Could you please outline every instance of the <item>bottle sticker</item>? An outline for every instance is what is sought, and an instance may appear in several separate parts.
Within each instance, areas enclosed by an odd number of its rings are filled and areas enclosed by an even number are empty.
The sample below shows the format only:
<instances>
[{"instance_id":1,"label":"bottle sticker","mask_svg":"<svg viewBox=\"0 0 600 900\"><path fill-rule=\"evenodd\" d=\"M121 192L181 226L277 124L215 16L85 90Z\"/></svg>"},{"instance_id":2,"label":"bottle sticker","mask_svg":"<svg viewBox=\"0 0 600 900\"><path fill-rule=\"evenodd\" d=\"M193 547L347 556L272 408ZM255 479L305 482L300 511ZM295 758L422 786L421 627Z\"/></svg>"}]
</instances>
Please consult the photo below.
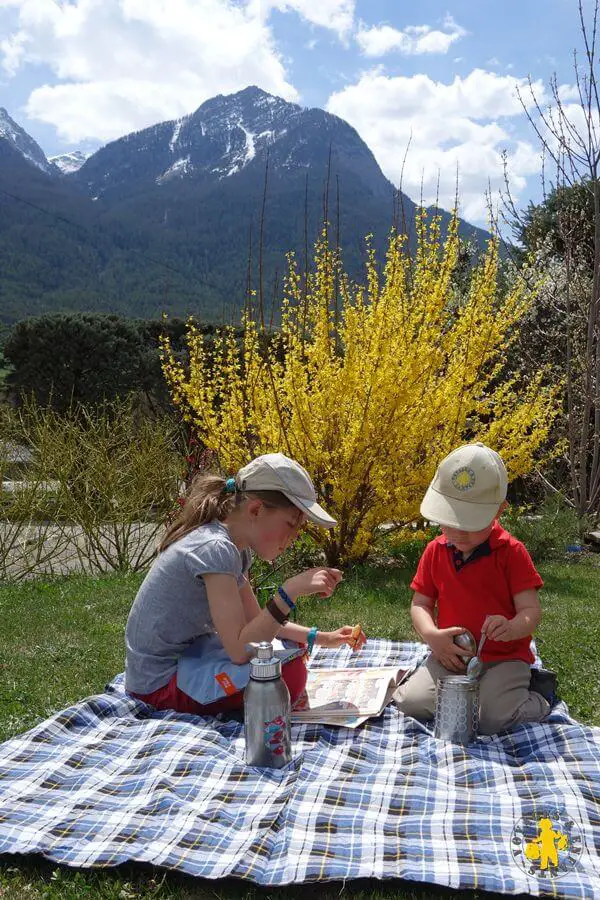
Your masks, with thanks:
<instances>
[{"instance_id":1,"label":"bottle sticker","mask_svg":"<svg viewBox=\"0 0 600 900\"><path fill-rule=\"evenodd\" d=\"M221 687L226 695L232 695L238 693L238 689L232 681L229 675L225 672L219 672L215 677Z\"/></svg>"},{"instance_id":2,"label":"bottle sticker","mask_svg":"<svg viewBox=\"0 0 600 900\"><path fill-rule=\"evenodd\" d=\"M264 723L264 747L276 756L284 755L285 749L286 723L284 717L280 716L271 721Z\"/></svg>"}]
</instances>

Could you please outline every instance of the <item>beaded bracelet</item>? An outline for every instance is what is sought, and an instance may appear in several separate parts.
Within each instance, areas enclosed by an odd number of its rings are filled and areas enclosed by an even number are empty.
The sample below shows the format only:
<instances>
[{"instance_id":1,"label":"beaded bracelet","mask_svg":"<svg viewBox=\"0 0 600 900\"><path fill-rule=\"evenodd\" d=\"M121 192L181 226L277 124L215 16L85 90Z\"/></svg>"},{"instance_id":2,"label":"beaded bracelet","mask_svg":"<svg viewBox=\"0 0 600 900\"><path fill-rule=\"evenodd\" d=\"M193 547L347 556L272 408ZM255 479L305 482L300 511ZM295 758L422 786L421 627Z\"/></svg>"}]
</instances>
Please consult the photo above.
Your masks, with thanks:
<instances>
[{"instance_id":1,"label":"beaded bracelet","mask_svg":"<svg viewBox=\"0 0 600 900\"><path fill-rule=\"evenodd\" d=\"M307 640L308 652L310 656L313 650L317 635L318 631L317 627L313 626L309 631L307 636Z\"/></svg>"},{"instance_id":2,"label":"beaded bracelet","mask_svg":"<svg viewBox=\"0 0 600 900\"><path fill-rule=\"evenodd\" d=\"M277 590L279 595L284 601L287 605L291 611L295 609L296 604L292 600L283 587L279 586Z\"/></svg>"}]
</instances>

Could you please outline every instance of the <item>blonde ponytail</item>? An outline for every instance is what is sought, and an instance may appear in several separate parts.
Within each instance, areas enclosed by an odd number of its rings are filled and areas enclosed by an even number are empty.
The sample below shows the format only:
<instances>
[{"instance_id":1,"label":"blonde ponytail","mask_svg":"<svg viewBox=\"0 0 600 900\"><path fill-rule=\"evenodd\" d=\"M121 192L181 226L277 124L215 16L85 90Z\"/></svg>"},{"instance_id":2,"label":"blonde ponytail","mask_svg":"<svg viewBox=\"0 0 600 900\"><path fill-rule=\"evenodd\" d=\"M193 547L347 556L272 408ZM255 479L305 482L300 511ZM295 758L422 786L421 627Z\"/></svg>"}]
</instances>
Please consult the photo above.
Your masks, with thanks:
<instances>
[{"instance_id":1,"label":"blonde ponytail","mask_svg":"<svg viewBox=\"0 0 600 900\"><path fill-rule=\"evenodd\" d=\"M163 552L170 545L198 527L216 519L220 521L224 520L234 507L236 503L236 496L225 492L226 481L223 477L212 474L200 474L194 479L181 511L177 517L168 527L159 545L159 552Z\"/></svg>"}]
</instances>

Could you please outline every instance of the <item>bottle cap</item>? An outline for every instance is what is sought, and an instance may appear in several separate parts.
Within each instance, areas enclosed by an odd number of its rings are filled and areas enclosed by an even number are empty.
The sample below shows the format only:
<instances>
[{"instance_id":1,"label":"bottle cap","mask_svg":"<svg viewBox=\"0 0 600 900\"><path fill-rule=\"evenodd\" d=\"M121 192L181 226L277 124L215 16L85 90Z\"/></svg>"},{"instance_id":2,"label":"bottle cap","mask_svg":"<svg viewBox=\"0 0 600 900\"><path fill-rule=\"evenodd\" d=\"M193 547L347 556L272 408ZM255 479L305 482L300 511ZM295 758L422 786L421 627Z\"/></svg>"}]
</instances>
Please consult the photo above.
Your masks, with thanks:
<instances>
[{"instance_id":1,"label":"bottle cap","mask_svg":"<svg viewBox=\"0 0 600 900\"><path fill-rule=\"evenodd\" d=\"M250 677L255 680L264 681L279 678L281 674L281 660L274 654L271 642L260 642L256 650L256 654L250 661Z\"/></svg>"}]
</instances>

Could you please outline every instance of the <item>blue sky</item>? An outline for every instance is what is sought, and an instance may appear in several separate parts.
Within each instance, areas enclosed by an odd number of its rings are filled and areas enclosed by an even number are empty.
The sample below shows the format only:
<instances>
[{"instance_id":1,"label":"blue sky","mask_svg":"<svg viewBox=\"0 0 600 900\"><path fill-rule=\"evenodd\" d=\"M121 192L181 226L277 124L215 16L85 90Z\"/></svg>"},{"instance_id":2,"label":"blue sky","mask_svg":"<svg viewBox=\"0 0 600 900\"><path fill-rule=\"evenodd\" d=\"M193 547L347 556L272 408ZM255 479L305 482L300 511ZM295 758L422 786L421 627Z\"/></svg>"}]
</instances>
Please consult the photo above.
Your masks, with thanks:
<instances>
[{"instance_id":1,"label":"blue sky","mask_svg":"<svg viewBox=\"0 0 600 900\"><path fill-rule=\"evenodd\" d=\"M438 192L443 205L451 207L458 169L462 213L472 221L485 222L487 185L495 192L502 184L502 151L507 151L512 189L521 204L540 198L540 148L516 98L516 90L530 75L542 100L549 77L556 71L560 85L573 84L572 50L581 45L576 0L422 1L419 5L397 0L41 0L0 0L0 103L51 155L79 147L88 151L130 131L194 111L206 98L254 84L302 105L324 107L348 120L369 144L386 175L398 185L406 146L410 142L402 186L411 197L431 202Z\"/></svg>"}]
</instances>

